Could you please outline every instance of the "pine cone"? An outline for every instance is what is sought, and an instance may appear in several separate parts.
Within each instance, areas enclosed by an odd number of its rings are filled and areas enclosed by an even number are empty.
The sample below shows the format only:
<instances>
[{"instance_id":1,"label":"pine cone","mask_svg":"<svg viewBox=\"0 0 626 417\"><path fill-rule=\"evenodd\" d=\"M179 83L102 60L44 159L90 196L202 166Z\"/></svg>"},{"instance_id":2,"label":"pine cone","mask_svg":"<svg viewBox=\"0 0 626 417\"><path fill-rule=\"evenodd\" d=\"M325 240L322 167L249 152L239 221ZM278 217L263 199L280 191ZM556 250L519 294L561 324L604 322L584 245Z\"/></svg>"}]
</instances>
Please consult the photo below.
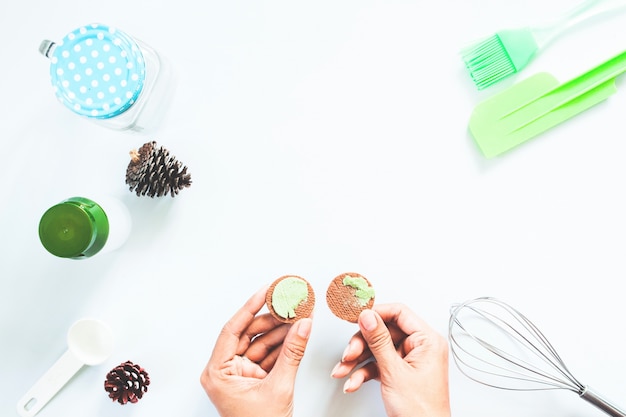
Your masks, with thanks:
<instances>
[{"instance_id":1,"label":"pine cone","mask_svg":"<svg viewBox=\"0 0 626 417\"><path fill-rule=\"evenodd\" d=\"M140 399L147 390L150 383L150 379L146 371L138 365L134 364L130 361L126 361L113 369L107 374L104 384L104 388L108 392L111 399L118 402L123 405L128 402L135 403Z\"/></svg>"},{"instance_id":2,"label":"pine cone","mask_svg":"<svg viewBox=\"0 0 626 417\"><path fill-rule=\"evenodd\" d=\"M182 189L191 186L191 176L187 172L187 167L170 155L168 150L162 147L157 148L155 140L144 144L139 150L133 150L130 152L131 160L127 168L126 175L126 182L129 186L130 191L135 191L137 196L146 195L153 197L160 197L170 193L173 198Z\"/></svg>"}]
</instances>

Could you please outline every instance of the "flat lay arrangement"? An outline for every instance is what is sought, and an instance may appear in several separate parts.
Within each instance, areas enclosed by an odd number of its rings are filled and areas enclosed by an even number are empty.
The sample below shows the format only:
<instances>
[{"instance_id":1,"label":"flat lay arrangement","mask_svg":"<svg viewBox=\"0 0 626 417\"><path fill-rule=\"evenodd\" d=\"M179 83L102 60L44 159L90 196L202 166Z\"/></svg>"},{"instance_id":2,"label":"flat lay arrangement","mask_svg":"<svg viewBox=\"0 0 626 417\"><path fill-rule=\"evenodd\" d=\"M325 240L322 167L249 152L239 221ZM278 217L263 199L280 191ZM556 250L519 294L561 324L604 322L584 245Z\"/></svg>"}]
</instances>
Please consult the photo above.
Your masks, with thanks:
<instances>
[{"instance_id":1,"label":"flat lay arrangement","mask_svg":"<svg viewBox=\"0 0 626 417\"><path fill-rule=\"evenodd\" d=\"M0 6L0 33L5 41L0 133L5 159L0 168L6 189L0 202L0 283L0 352L7 359L0 369L0 413L9 416L220 416L245 401L288 402L295 417L392 415L391 388L377 342L368 332L388 325L392 351L413 367L416 356L447 341L450 409L465 416L626 416L625 337L620 330L626 225L624 189L626 143L621 122L626 106L622 77L626 66L625 0L539 1L496 3L485 0L425 4L417 1L226 2L200 6L187 0L132 5L118 0L88 6L75 0ZM297 362L297 376L285 372L284 346ZM436 380L414 395L435 395ZM243 380L258 396L237 390ZM396 378L407 377L394 361Z\"/></svg>"}]
</instances>

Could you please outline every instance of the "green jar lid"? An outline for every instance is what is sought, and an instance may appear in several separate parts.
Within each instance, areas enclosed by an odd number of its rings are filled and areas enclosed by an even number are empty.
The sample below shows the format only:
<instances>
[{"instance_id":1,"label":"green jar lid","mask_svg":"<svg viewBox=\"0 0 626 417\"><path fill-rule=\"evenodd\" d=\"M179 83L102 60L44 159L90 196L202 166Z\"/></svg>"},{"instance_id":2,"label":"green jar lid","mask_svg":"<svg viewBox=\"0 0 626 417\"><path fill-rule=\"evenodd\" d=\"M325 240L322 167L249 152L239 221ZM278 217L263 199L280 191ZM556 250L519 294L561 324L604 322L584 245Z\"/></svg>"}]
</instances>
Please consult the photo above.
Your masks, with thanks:
<instances>
[{"instance_id":1,"label":"green jar lid","mask_svg":"<svg viewBox=\"0 0 626 417\"><path fill-rule=\"evenodd\" d=\"M48 252L56 256L64 258L81 258L93 256L103 248L107 240L109 232L109 224L106 214L98 204L91 200L81 197L72 197L48 209L43 215L39 224L39 237L42 244Z\"/></svg>"}]
</instances>

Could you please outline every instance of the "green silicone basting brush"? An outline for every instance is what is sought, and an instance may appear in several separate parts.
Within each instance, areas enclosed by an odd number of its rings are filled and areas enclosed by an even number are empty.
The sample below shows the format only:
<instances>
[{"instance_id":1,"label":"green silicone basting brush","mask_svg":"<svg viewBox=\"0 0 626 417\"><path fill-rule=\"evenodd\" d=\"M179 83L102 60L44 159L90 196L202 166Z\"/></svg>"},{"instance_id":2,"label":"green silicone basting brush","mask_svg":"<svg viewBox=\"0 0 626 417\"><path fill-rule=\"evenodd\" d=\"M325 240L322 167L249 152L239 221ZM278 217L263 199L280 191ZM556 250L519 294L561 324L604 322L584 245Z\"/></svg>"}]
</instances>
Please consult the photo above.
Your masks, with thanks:
<instances>
[{"instance_id":1,"label":"green silicone basting brush","mask_svg":"<svg viewBox=\"0 0 626 417\"><path fill-rule=\"evenodd\" d=\"M626 5L626 0L586 0L564 15L550 22L540 25L500 31L488 38L462 50L461 54L467 68L478 89L484 89L523 69L533 58L540 51L559 35L569 28L590 18L606 12L613 11Z\"/></svg>"}]
</instances>

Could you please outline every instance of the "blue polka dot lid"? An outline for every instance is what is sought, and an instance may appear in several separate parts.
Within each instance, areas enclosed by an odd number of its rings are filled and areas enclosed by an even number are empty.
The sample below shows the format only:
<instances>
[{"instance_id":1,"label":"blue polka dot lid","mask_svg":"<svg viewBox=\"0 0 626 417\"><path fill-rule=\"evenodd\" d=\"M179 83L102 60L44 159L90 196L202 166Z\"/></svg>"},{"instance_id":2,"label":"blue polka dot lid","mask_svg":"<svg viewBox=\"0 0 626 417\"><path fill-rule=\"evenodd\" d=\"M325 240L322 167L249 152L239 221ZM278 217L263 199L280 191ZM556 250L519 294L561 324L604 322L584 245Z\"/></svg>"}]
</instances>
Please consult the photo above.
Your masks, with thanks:
<instances>
[{"instance_id":1,"label":"blue polka dot lid","mask_svg":"<svg viewBox=\"0 0 626 417\"><path fill-rule=\"evenodd\" d=\"M121 31L101 24L94 24L81 27L69 33L59 42L55 44L49 56L51 60L50 72L52 84L58 99L67 107L78 114L92 118L107 119L121 114L135 103L143 87L145 79L145 63L141 51L133 39Z\"/></svg>"}]
</instances>

